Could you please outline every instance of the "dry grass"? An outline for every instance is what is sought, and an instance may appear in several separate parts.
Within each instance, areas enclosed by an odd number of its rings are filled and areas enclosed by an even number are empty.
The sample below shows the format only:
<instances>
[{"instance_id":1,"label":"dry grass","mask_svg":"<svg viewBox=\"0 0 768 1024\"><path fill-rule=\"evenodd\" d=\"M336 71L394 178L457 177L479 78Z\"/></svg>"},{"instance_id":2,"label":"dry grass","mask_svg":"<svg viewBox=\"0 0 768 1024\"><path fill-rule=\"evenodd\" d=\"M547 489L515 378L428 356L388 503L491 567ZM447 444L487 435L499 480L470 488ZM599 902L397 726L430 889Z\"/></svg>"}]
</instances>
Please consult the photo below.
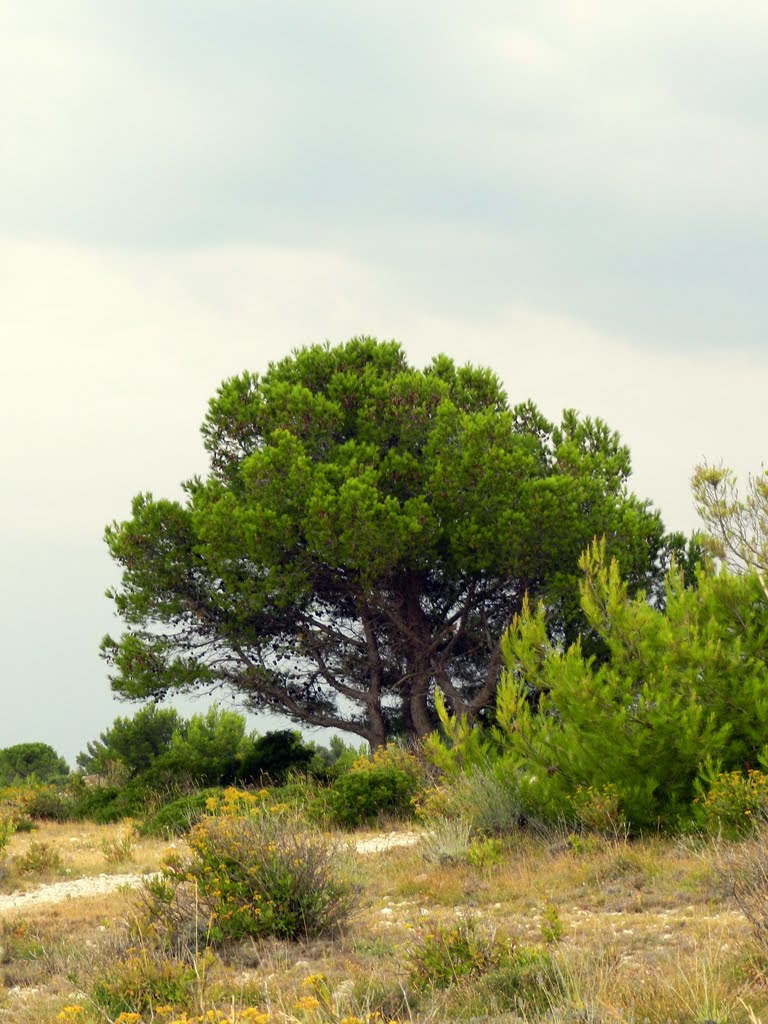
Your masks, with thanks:
<instances>
[{"instance_id":1,"label":"dry grass","mask_svg":"<svg viewBox=\"0 0 768 1024\"><path fill-rule=\"evenodd\" d=\"M119 874L128 871L142 873L156 870L169 846L168 840L133 837L130 860L120 860L109 856L109 851L132 831L130 823L117 825L100 825L84 822L66 823L40 822L33 832L18 832L12 837L6 852L5 875L0 881L0 893L29 888L44 882L102 874ZM35 845L44 847L58 855L61 861L61 869L21 874L14 868L18 861L34 849Z\"/></svg>"},{"instance_id":2,"label":"dry grass","mask_svg":"<svg viewBox=\"0 0 768 1024\"><path fill-rule=\"evenodd\" d=\"M563 842L548 843L523 836L506 845L499 865L479 870L465 863L431 864L415 846L359 857L366 898L351 927L341 939L301 945L273 942L243 942L195 965L194 1008L201 1010L256 1006L278 1021L329 1024L375 1011L390 1019L428 1024L465 1019L543 1022L680 1022L686 1024L768 1021L768 956L752 943L749 925L718 874L723 848L654 838L632 844L600 840L578 853ZM142 941L130 932L130 901L117 893L5 914L0 923L0 1018L15 1024L52 1023L66 1003L82 1003L89 1021L108 1022L87 1001L93 979ZM480 978L442 992L413 992L409 987L405 964L408 949L436 927L471 917L488 930L501 929L520 945L541 948L547 906L562 925L563 939L547 948L557 982L535 992L535 978L513 1006L508 979ZM15 835L8 854L22 854L32 838L57 848L73 876L122 870L106 863L101 843L120 834L120 826L44 825L36 835ZM155 870L169 844L138 839L128 870ZM326 980L306 984L314 974Z\"/></svg>"}]
</instances>

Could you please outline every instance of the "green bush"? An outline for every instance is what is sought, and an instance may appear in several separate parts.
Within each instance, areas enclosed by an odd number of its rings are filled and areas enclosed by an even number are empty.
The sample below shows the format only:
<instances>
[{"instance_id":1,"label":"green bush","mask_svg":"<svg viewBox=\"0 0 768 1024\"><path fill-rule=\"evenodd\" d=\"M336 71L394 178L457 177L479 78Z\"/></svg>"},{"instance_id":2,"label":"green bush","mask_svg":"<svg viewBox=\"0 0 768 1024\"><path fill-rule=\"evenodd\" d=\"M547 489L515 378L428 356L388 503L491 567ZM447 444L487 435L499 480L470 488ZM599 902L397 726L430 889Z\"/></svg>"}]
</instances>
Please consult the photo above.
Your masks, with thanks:
<instances>
[{"instance_id":1,"label":"green bush","mask_svg":"<svg viewBox=\"0 0 768 1024\"><path fill-rule=\"evenodd\" d=\"M375 821L380 814L407 817L413 813L411 800L415 793L415 787L411 778L399 769L391 768L375 768L365 772L351 772L338 778L329 793L329 805L334 820L341 825L352 828Z\"/></svg>"},{"instance_id":2,"label":"green bush","mask_svg":"<svg viewBox=\"0 0 768 1024\"><path fill-rule=\"evenodd\" d=\"M77 792L73 800L72 811L73 818L104 824L118 822L125 818L139 818L143 816L155 795L151 787L137 779L122 787L110 786L84 787Z\"/></svg>"},{"instance_id":3,"label":"green bush","mask_svg":"<svg viewBox=\"0 0 768 1024\"><path fill-rule=\"evenodd\" d=\"M328 794L328 806L333 819L347 828L374 822L381 814L402 818L412 817L415 812L414 802L417 794L424 785L425 777L422 767L413 754L393 745L376 751L371 756L359 755L347 772L335 781Z\"/></svg>"},{"instance_id":4,"label":"green bush","mask_svg":"<svg viewBox=\"0 0 768 1024\"><path fill-rule=\"evenodd\" d=\"M144 820L140 830L143 835L174 837L188 833L206 811L209 800L220 796L224 791L220 788L213 787L173 799L162 805Z\"/></svg>"},{"instance_id":5,"label":"green bush","mask_svg":"<svg viewBox=\"0 0 768 1024\"><path fill-rule=\"evenodd\" d=\"M697 784L698 794L694 801L694 812L697 821L706 831L732 838L748 835L765 824L768 807L768 775L757 769L714 774L704 769L701 781Z\"/></svg>"},{"instance_id":6,"label":"green bush","mask_svg":"<svg viewBox=\"0 0 768 1024\"><path fill-rule=\"evenodd\" d=\"M63 869L63 862L59 852L46 843L32 840L26 852L14 858L15 869L22 874L37 874L58 873Z\"/></svg>"},{"instance_id":7,"label":"green bush","mask_svg":"<svg viewBox=\"0 0 768 1024\"><path fill-rule=\"evenodd\" d=\"M37 785L29 788L24 804L24 812L30 819L39 820L66 821L72 817L73 807L73 800L71 790L51 785Z\"/></svg>"},{"instance_id":8,"label":"green bush","mask_svg":"<svg viewBox=\"0 0 768 1024\"><path fill-rule=\"evenodd\" d=\"M122 1014L154 1015L155 1007L168 1005L187 1010L192 1010L199 985L200 965L177 962L143 948L129 952L126 957L115 961L100 973L92 985L90 995L95 1005L112 1021Z\"/></svg>"},{"instance_id":9,"label":"green bush","mask_svg":"<svg viewBox=\"0 0 768 1024\"><path fill-rule=\"evenodd\" d=\"M472 986L472 994L477 1002L473 1015L488 1012L490 1007L498 1014L514 1012L517 1019L529 1019L548 1010L552 1005L555 995L562 991L562 979L555 960L549 950L531 946L527 947L516 947L512 957L491 970Z\"/></svg>"},{"instance_id":10,"label":"green bush","mask_svg":"<svg viewBox=\"0 0 768 1024\"><path fill-rule=\"evenodd\" d=\"M444 989L464 979L476 978L512 963L516 947L511 939L496 932L490 933L483 930L470 918L447 927L439 927L426 934L412 947L408 950L406 958L409 980L412 986L418 990L433 988Z\"/></svg>"},{"instance_id":11,"label":"green bush","mask_svg":"<svg viewBox=\"0 0 768 1024\"><path fill-rule=\"evenodd\" d=\"M188 861L169 860L161 879L147 884L143 896L150 923L176 945L186 935L201 934L201 923L208 941L215 943L245 937L271 936L292 940L307 939L338 931L347 920L357 897L357 889L348 876L338 846L292 811L270 802L266 791L256 796L228 789L223 796L216 811L201 818L189 834L188 843L193 855Z\"/></svg>"},{"instance_id":12,"label":"green bush","mask_svg":"<svg viewBox=\"0 0 768 1024\"><path fill-rule=\"evenodd\" d=\"M10 814L0 811L0 860L4 859L4 852L10 842L13 835L17 829L14 817Z\"/></svg>"},{"instance_id":13,"label":"green bush","mask_svg":"<svg viewBox=\"0 0 768 1024\"><path fill-rule=\"evenodd\" d=\"M265 734L253 740L251 749L244 752L235 777L242 782L261 782L265 779L273 783L283 782L290 771L299 771L307 769L317 754L314 748L304 743L299 732L290 730L277 730Z\"/></svg>"}]
</instances>

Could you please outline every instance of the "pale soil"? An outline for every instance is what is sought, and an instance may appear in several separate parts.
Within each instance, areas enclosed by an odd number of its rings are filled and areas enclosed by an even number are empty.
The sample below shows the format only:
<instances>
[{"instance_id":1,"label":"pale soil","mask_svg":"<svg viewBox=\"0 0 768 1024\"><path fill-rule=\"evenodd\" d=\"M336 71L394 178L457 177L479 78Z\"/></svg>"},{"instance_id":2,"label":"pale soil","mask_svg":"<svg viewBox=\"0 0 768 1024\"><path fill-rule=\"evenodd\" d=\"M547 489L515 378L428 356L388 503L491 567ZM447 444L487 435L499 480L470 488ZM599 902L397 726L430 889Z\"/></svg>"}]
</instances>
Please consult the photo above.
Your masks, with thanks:
<instances>
[{"instance_id":1,"label":"pale soil","mask_svg":"<svg viewBox=\"0 0 768 1024\"><path fill-rule=\"evenodd\" d=\"M121 874L102 874L46 884L24 892L16 892L0 896L0 912L43 904L53 904L80 897L88 897L110 893L122 887L133 887L145 879L154 876L153 872L141 873L134 872ZM380 834L354 840L355 851L363 854L379 852L395 847L410 846L419 841L420 833L412 831Z\"/></svg>"}]
</instances>

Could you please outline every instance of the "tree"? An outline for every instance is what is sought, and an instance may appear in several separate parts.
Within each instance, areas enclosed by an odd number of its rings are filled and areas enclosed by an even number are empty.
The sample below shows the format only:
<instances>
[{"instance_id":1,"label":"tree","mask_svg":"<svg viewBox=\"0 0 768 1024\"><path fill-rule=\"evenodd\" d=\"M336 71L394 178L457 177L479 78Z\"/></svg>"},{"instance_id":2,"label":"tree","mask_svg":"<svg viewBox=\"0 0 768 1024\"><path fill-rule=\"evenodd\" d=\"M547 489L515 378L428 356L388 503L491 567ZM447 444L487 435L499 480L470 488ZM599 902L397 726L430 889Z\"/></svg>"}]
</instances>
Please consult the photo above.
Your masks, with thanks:
<instances>
[{"instance_id":1,"label":"tree","mask_svg":"<svg viewBox=\"0 0 768 1024\"><path fill-rule=\"evenodd\" d=\"M589 622L604 640L610 655L604 663L585 657L579 640L564 649L547 636L543 609L523 608L503 642L507 671L499 689L497 719L503 746L521 777L532 779L553 806L562 811L579 790L616 791L622 813L636 828L672 821L691 804L696 779L706 759L725 771L756 765L768 741L768 601L754 571L741 576L699 568L696 586L686 586L683 573L673 566L667 577L665 610L650 605L642 594L631 597L615 560L608 560L604 545L594 544L582 559L581 601Z\"/></svg>"},{"instance_id":2,"label":"tree","mask_svg":"<svg viewBox=\"0 0 768 1024\"><path fill-rule=\"evenodd\" d=\"M578 604L577 560L594 535L607 535L609 550L620 557L633 587L654 585L665 540L659 515L628 492L629 451L605 424L567 411L556 428L530 402L511 408L494 373L437 356L424 371L410 368L400 345L361 337L338 347L312 346L270 366L262 378L249 372L226 381L212 400L202 430L210 461L210 475L186 482L184 503L138 495L129 520L108 526L105 536L112 556L122 568L122 585L109 594L127 627L121 638L102 641L114 691L128 699L159 699L171 692L230 687L253 709L277 711L298 722L352 731L377 747L395 732L422 738L436 723L433 695L439 688L453 711L474 718L493 704L501 667L500 636L527 594L547 601L550 628L560 636L573 637L583 620Z\"/></svg>"},{"instance_id":3,"label":"tree","mask_svg":"<svg viewBox=\"0 0 768 1024\"><path fill-rule=\"evenodd\" d=\"M733 471L722 466L715 467L703 464L697 467L692 479L692 487L697 510L707 529L704 540L709 552L727 565L732 571L741 572L750 568L757 571L768 595L768 481L768 472L764 471L758 476L749 476L745 498L741 498Z\"/></svg>"},{"instance_id":4,"label":"tree","mask_svg":"<svg viewBox=\"0 0 768 1024\"><path fill-rule=\"evenodd\" d=\"M41 742L30 742L15 745L0 750L0 785L10 785L33 778L41 782L54 782L69 774L69 767L64 759L49 745Z\"/></svg>"},{"instance_id":5,"label":"tree","mask_svg":"<svg viewBox=\"0 0 768 1024\"><path fill-rule=\"evenodd\" d=\"M81 752L76 759L78 766L88 773L100 773L108 770L111 762L119 762L126 766L132 776L137 776L152 768L159 757L170 749L173 735L183 727L183 720L173 708L162 709L151 703L131 717L117 717L109 729L101 733L99 740L88 742L86 751Z\"/></svg>"},{"instance_id":6,"label":"tree","mask_svg":"<svg viewBox=\"0 0 768 1024\"><path fill-rule=\"evenodd\" d=\"M318 750L304 742L300 732L289 730L279 730L269 732L254 739L250 750L246 750L237 769L237 781L258 782L265 776L275 782L283 782L290 771L300 771L307 768L313 760L319 756Z\"/></svg>"},{"instance_id":7,"label":"tree","mask_svg":"<svg viewBox=\"0 0 768 1024\"><path fill-rule=\"evenodd\" d=\"M203 714L193 715L183 728L174 731L169 750L157 761L157 768L168 773L175 778L186 776L201 785L227 785L235 781L245 757L253 750L254 739L246 735L246 723L243 715L231 710L220 709L214 706Z\"/></svg>"}]
</instances>

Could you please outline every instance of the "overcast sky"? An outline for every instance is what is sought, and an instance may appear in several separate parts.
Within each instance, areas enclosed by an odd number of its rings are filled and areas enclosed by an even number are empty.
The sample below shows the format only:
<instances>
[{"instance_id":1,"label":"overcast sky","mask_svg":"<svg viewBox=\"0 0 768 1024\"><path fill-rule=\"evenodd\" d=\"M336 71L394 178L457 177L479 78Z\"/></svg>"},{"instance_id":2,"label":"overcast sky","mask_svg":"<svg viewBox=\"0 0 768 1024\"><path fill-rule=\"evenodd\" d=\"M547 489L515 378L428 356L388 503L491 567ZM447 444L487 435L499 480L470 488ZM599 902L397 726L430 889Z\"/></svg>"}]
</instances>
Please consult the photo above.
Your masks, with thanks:
<instances>
[{"instance_id":1,"label":"overcast sky","mask_svg":"<svg viewBox=\"0 0 768 1024\"><path fill-rule=\"evenodd\" d=\"M768 71L768 7L763 0L614 3L608 0L476 1L329 0L0 0L0 427L2 431L2 698L0 746L39 739L70 759L117 716L136 709L113 701L97 646L105 631L119 629L103 591L117 580L101 539L106 522L125 517L138 490L176 498L181 481L206 468L198 427L220 380L245 369L260 370L298 345L365 334L401 340L413 365L424 366L437 351L496 369L513 403L531 398L553 419L567 406L605 419L632 448L635 492L654 501L670 530L696 528L688 481L698 460L724 461L744 475L765 460L768 381Z\"/></svg>"}]
</instances>

